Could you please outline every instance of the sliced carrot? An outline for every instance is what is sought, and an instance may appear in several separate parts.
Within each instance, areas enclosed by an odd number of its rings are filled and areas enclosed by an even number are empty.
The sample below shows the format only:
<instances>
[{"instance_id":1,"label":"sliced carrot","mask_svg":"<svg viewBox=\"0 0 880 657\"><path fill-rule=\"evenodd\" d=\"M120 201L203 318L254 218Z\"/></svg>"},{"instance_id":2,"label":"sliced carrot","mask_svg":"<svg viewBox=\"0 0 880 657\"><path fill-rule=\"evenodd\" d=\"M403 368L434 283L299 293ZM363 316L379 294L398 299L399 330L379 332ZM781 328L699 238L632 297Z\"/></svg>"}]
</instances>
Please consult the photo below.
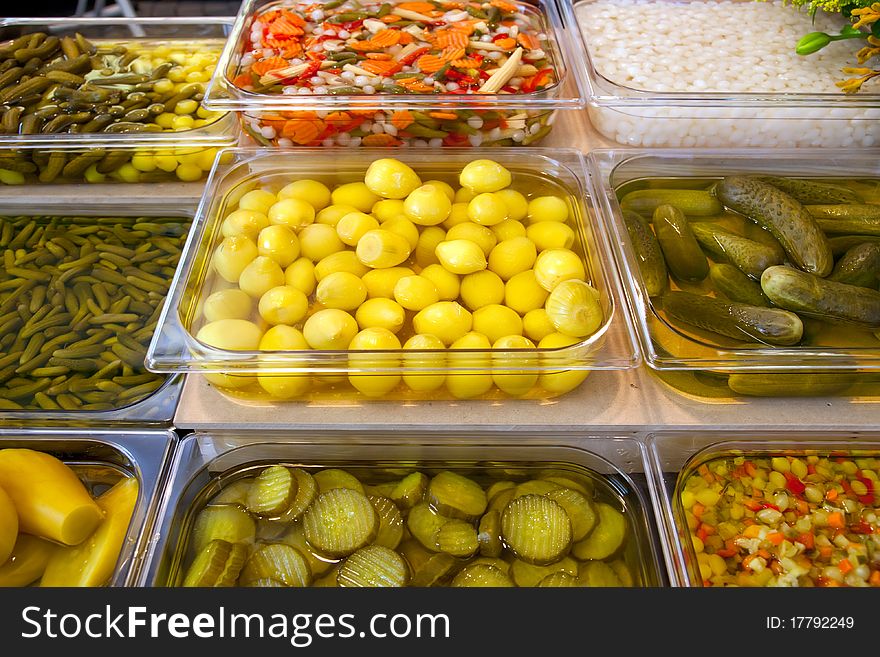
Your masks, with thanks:
<instances>
[{"instance_id":1,"label":"sliced carrot","mask_svg":"<svg viewBox=\"0 0 880 657\"><path fill-rule=\"evenodd\" d=\"M405 130L416 121L412 114L409 110L396 110L391 116L391 125L392 125L399 130Z\"/></svg>"},{"instance_id":2,"label":"sliced carrot","mask_svg":"<svg viewBox=\"0 0 880 657\"><path fill-rule=\"evenodd\" d=\"M399 41L400 35L400 31L396 29L385 29L374 34L370 41L375 44L387 48L396 45Z\"/></svg>"},{"instance_id":3,"label":"sliced carrot","mask_svg":"<svg viewBox=\"0 0 880 657\"><path fill-rule=\"evenodd\" d=\"M389 24L397 22L403 20L402 17L392 14L388 14L380 19L383 23Z\"/></svg>"},{"instance_id":4,"label":"sliced carrot","mask_svg":"<svg viewBox=\"0 0 880 657\"><path fill-rule=\"evenodd\" d=\"M837 529L841 529L845 527L844 517L842 513L838 511L834 511L828 515L828 524L829 526Z\"/></svg>"},{"instance_id":5,"label":"sliced carrot","mask_svg":"<svg viewBox=\"0 0 880 657\"><path fill-rule=\"evenodd\" d=\"M390 76L399 71L401 68L400 64L394 61L386 61L367 60L360 62L360 67L378 76Z\"/></svg>"},{"instance_id":6,"label":"sliced carrot","mask_svg":"<svg viewBox=\"0 0 880 657\"><path fill-rule=\"evenodd\" d=\"M362 140L362 145L367 146L381 147L382 146L397 146L402 143L400 140L386 133L382 133L378 134L372 134L365 136Z\"/></svg>"},{"instance_id":7,"label":"sliced carrot","mask_svg":"<svg viewBox=\"0 0 880 657\"><path fill-rule=\"evenodd\" d=\"M383 46L377 44L370 40L366 40L362 41L357 41L347 46L348 47L358 52L379 52L384 50Z\"/></svg>"},{"instance_id":8,"label":"sliced carrot","mask_svg":"<svg viewBox=\"0 0 880 657\"><path fill-rule=\"evenodd\" d=\"M400 32L400 37L398 43L401 45L407 45L414 42L415 38L413 35L408 32Z\"/></svg>"},{"instance_id":9,"label":"sliced carrot","mask_svg":"<svg viewBox=\"0 0 880 657\"><path fill-rule=\"evenodd\" d=\"M251 67L251 71L261 76L270 71L287 67L289 64L287 60L281 57L275 56L254 63Z\"/></svg>"},{"instance_id":10,"label":"sliced carrot","mask_svg":"<svg viewBox=\"0 0 880 657\"><path fill-rule=\"evenodd\" d=\"M875 570L870 576L868 581L871 586L876 587L880 587L880 571Z\"/></svg>"},{"instance_id":11,"label":"sliced carrot","mask_svg":"<svg viewBox=\"0 0 880 657\"><path fill-rule=\"evenodd\" d=\"M404 2L396 5L397 8L423 14L427 14L436 10L436 6L427 2Z\"/></svg>"},{"instance_id":12,"label":"sliced carrot","mask_svg":"<svg viewBox=\"0 0 880 657\"><path fill-rule=\"evenodd\" d=\"M295 119L287 122L282 130L282 136L291 139L295 144L304 145L313 142L320 136L324 129L324 123L317 119Z\"/></svg>"},{"instance_id":13,"label":"sliced carrot","mask_svg":"<svg viewBox=\"0 0 880 657\"><path fill-rule=\"evenodd\" d=\"M512 50L516 45L516 40L512 38L502 38L494 42L497 46L506 50Z\"/></svg>"},{"instance_id":14,"label":"sliced carrot","mask_svg":"<svg viewBox=\"0 0 880 657\"><path fill-rule=\"evenodd\" d=\"M340 111L329 113L324 119L325 123L331 126L335 127L346 124L351 121L351 117L348 113Z\"/></svg>"},{"instance_id":15,"label":"sliced carrot","mask_svg":"<svg viewBox=\"0 0 880 657\"><path fill-rule=\"evenodd\" d=\"M449 120L453 121L459 118L454 112L448 112L437 111L433 112L428 113L430 117L440 120Z\"/></svg>"},{"instance_id":16,"label":"sliced carrot","mask_svg":"<svg viewBox=\"0 0 880 657\"><path fill-rule=\"evenodd\" d=\"M435 72L442 68L446 63L444 58L433 55L424 55L417 60L416 64L421 72L431 73Z\"/></svg>"},{"instance_id":17,"label":"sliced carrot","mask_svg":"<svg viewBox=\"0 0 880 657\"><path fill-rule=\"evenodd\" d=\"M373 60L389 60L393 59L392 55L385 53L380 53L373 52L365 54L367 58Z\"/></svg>"},{"instance_id":18,"label":"sliced carrot","mask_svg":"<svg viewBox=\"0 0 880 657\"><path fill-rule=\"evenodd\" d=\"M515 13L518 11L517 6L505 0L491 0L490 5L506 13Z\"/></svg>"},{"instance_id":19,"label":"sliced carrot","mask_svg":"<svg viewBox=\"0 0 880 657\"><path fill-rule=\"evenodd\" d=\"M440 56L446 61L449 62L460 59L465 57L466 52L466 48L450 47L446 47L442 52Z\"/></svg>"},{"instance_id":20,"label":"sliced carrot","mask_svg":"<svg viewBox=\"0 0 880 657\"><path fill-rule=\"evenodd\" d=\"M436 33L435 34L434 42L437 47L443 49L450 47L465 48L468 46L468 36L462 33L450 30L444 30Z\"/></svg>"},{"instance_id":21,"label":"sliced carrot","mask_svg":"<svg viewBox=\"0 0 880 657\"><path fill-rule=\"evenodd\" d=\"M273 22L269 27L269 33L276 37L284 36L288 38L304 35L304 30L300 27L296 25L287 17L283 17Z\"/></svg>"},{"instance_id":22,"label":"sliced carrot","mask_svg":"<svg viewBox=\"0 0 880 657\"><path fill-rule=\"evenodd\" d=\"M757 538L760 533L760 527L757 525L751 525L743 531L743 536L746 538Z\"/></svg>"},{"instance_id":23,"label":"sliced carrot","mask_svg":"<svg viewBox=\"0 0 880 657\"><path fill-rule=\"evenodd\" d=\"M530 34L524 32L520 32L517 37L517 41L521 46L527 50L534 50L540 48L540 43L537 38Z\"/></svg>"},{"instance_id":24,"label":"sliced carrot","mask_svg":"<svg viewBox=\"0 0 880 657\"><path fill-rule=\"evenodd\" d=\"M470 20L468 21L461 21L455 22L451 24L450 30L454 32L463 34L466 36L470 36L474 32L476 23L480 21Z\"/></svg>"},{"instance_id":25,"label":"sliced carrot","mask_svg":"<svg viewBox=\"0 0 880 657\"><path fill-rule=\"evenodd\" d=\"M480 64L477 60L464 58L466 59L460 59L450 62L450 65L455 68L464 69L476 69L480 67Z\"/></svg>"},{"instance_id":26,"label":"sliced carrot","mask_svg":"<svg viewBox=\"0 0 880 657\"><path fill-rule=\"evenodd\" d=\"M440 1L441 6L449 10L454 9L465 9L467 5L462 2L443 0Z\"/></svg>"},{"instance_id":27,"label":"sliced carrot","mask_svg":"<svg viewBox=\"0 0 880 657\"><path fill-rule=\"evenodd\" d=\"M838 496L838 492L836 489L832 488L826 492L826 498L827 500L832 501L836 500Z\"/></svg>"},{"instance_id":28,"label":"sliced carrot","mask_svg":"<svg viewBox=\"0 0 880 657\"><path fill-rule=\"evenodd\" d=\"M239 88L253 84L253 79L250 73L243 73L236 76L233 80L234 85Z\"/></svg>"}]
</instances>

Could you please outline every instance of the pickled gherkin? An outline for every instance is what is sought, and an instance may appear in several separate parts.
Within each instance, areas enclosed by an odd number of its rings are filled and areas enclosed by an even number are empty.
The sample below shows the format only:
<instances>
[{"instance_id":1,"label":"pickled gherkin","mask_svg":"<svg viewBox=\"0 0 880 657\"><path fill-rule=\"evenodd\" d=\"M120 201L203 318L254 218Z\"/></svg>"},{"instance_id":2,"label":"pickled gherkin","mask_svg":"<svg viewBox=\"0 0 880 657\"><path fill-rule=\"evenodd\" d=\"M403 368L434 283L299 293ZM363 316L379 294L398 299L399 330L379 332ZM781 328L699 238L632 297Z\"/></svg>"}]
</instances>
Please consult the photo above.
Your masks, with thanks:
<instances>
[{"instance_id":1,"label":"pickled gherkin","mask_svg":"<svg viewBox=\"0 0 880 657\"><path fill-rule=\"evenodd\" d=\"M499 472L505 478L487 477L485 471L444 468L413 472L411 463L404 469L380 468L318 468L301 464L296 467L279 463L253 467L234 474L195 517L179 582L192 586L303 587L552 586L644 585L644 575L628 545L633 539L627 517L617 510L620 504L615 486L590 470L536 469L514 465ZM584 562L599 562L592 573ZM306 497L296 501L303 489Z\"/></svg>"}]
</instances>

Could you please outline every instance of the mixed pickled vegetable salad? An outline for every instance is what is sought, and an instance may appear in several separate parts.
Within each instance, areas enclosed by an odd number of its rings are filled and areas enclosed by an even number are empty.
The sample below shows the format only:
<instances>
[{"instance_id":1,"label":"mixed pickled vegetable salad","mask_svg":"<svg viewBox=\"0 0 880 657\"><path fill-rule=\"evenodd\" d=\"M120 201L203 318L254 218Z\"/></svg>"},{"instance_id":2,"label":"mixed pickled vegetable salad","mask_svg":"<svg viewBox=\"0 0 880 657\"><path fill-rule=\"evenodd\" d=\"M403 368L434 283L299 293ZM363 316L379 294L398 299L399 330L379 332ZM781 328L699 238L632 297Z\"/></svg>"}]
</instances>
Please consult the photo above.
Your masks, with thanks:
<instances>
[{"instance_id":1,"label":"mixed pickled vegetable salad","mask_svg":"<svg viewBox=\"0 0 880 657\"><path fill-rule=\"evenodd\" d=\"M875 456L855 457L844 455L781 455L743 455L712 459L685 474L678 490L678 497L696 557L694 568L704 586L880 586L880 460Z\"/></svg>"},{"instance_id":2,"label":"mixed pickled vegetable salad","mask_svg":"<svg viewBox=\"0 0 880 657\"><path fill-rule=\"evenodd\" d=\"M420 471L379 470L355 477L355 470L331 469L314 470L277 464L253 470L223 488L197 515L188 539L185 570L177 581L184 586L305 587L309 586L352 587L452 586L457 587L525 587L626 586L643 585L636 563L637 541L619 501L604 478L589 471L541 470L528 480L521 469L497 472L495 479L467 477L453 470L438 471L431 476Z\"/></svg>"}]
</instances>

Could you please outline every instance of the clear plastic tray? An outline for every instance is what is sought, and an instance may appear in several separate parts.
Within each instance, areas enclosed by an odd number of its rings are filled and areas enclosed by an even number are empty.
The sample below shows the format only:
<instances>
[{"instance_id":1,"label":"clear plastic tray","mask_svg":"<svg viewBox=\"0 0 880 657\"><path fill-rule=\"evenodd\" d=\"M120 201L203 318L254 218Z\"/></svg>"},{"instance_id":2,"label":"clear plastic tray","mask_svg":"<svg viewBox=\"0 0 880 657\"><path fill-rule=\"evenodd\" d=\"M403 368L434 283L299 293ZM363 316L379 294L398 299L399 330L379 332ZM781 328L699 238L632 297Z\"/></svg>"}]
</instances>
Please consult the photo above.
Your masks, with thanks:
<instances>
[{"instance_id":1,"label":"clear plastic tray","mask_svg":"<svg viewBox=\"0 0 880 657\"><path fill-rule=\"evenodd\" d=\"M218 147L235 145L240 137L236 117L228 112L204 126L159 132L85 133L40 133L34 134L0 133L0 184L18 184L48 182L111 182L192 181L205 178ZM165 18L68 18L46 19L12 18L0 19L0 43L5 43L23 35L39 32L61 37L79 33L96 45L130 42L146 47L189 45L220 54L230 30L231 18L217 17ZM134 167L131 159L139 155Z\"/></svg>"},{"instance_id":2,"label":"clear plastic tray","mask_svg":"<svg viewBox=\"0 0 880 657\"><path fill-rule=\"evenodd\" d=\"M880 453L880 435L871 432L855 434L824 432L725 432L707 430L685 432L661 431L647 435L648 457L650 464L652 498L672 586L703 586L703 581L698 568L696 552L684 514L680 493L687 477L712 460L734 457L832 455L845 458L863 456L877 457Z\"/></svg>"},{"instance_id":3,"label":"clear plastic tray","mask_svg":"<svg viewBox=\"0 0 880 657\"><path fill-rule=\"evenodd\" d=\"M418 145L422 142L462 146L528 145L537 142L550 131L556 110L584 108L586 87L580 62L582 47L569 4L558 0L541 0L521 5L521 15L527 17L537 32L546 36L543 48L556 74L557 82L541 90L524 93L382 93L357 95L261 93L236 86L235 79L242 71L242 60L254 22L264 11L278 7L293 8L292 3L261 0L248 0L242 6L205 100L207 107L241 112L243 129L261 144L286 147L332 145ZM395 111L418 112L426 129L448 134L433 134L422 129L418 135L407 133L405 128L384 130L384 125L392 125ZM289 119L322 122L319 134L298 130ZM385 144L369 143L377 137L363 139L371 134L384 134ZM450 117L426 115L440 112L455 115ZM470 121L470 127L455 126Z\"/></svg>"},{"instance_id":4,"label":"clear plastic tray","mask_svg":"<svg viewBox=\"0 0 880 657\"><path fill-rule=\"evenodd\" d=\"M416 469L428 472L449 469L483 481L514 476L522 481L542 469L591 477L615 507L623 510L628 522L629 537L625 555L637 586L660 586L664 581L643 483L636 483L644 473L643 446L635 439L610 436L568 436L545 434L517 434L514 440L500 434L456 434L454 439L437 434L377 436L368 443L356 443L343 431L319 436L283 432L254 434L246 431L196 432L183 439L176 453L154 531L138 586L168 586L180 583L187 543L196 513L223 486L270 463L283 463L313 471L324 467L356 469L368 481L391 480Z\"/></svg>"},{"instance_id":5,"label":"clear plastic tray","mask_svg":"<svg viewBox=\"0 0 880 657\"><path fill-rule=\"evenodd\" d=\"M233 151L238 163L215 170L209 182L174 287L147 355L147 368L161 372L218 373L240 377L241 385L228 377L219 377L220 389L241 399L267 399L266 393L242 377L257 374L316 376L315 385L299 398L368 398L350 387L345 375L368 376L372 373L457 376L488 376L509 373L552 373L631 368L638 363L638 354L632 344L628 327L618 305L618 284L608 264L604 232L585 207L580 153L572 150L547 152L540 149L500 149L481 151L481 157L492 158L513 172L513 187L524 184L537 195L553 193L569 198L571 227L576 233L574 249L582 258L587 277L599 292L604 320L597 332L569 347L520 351L464 350L472 356L438 366L436 350L371 350L368 361L357 362L350 351L297 350L268 352L219 350L197 341L194 336L202 324L201 303L215 289L218 277L210 265L212 253L221 238L221 222L245 192L262 182L275 190L297 178L313 178L331 185L362 179L369 163L388 153L369 149L347 152L343 163L336 152L320 149L300 153L269 153L243 149ZM430 150L411 150L403 159L425 178L454 180L455 175L471 158L465 150L446 153L442 158ZM444 398L447 389L418 393L401 384L382 398L396 399ZM559 395L536 384L522 394L534 397ZM485 396L505 396L493 386Z\"/></svg>"},{"instance_id":6,"label":"clear plastic tray","mask_svg":"<svg viewBox=\"0 0 880 657\"><path fill-rule=\"evenodd\" d=\"M765 150L654 150L625 149L592 151L588 157L591 190L595 205L609 228L618 265L626 291L629 310L647 365L675 389L701 397L735 397L741 393L761 396L824 395L877 396L880 392L880 342L868 330L840 329L809 346L777 347L748 344L698 329L684 329L667 322L655 301L648 295L623 220L618 198L621 192L648 187L653 179L664 179L663 186L687 185L687 178L705 181L705 185L726 175L749 173L822 179L863 179L871 185L879 179L876 159L864 151L815 149ZM675 284L704 295L709 289L702 284L687 285ZM727 385L730 374L737 376L736 392Z\"/></svg>"},{"instance_id":7,"label":"clear plastic tray","mask_svg":"<svg viewBox=\"0 0 880 657\"><path fill-rule=\"evenodd\" d=\"M857 41L847 40L833 43L817 54L801 57L794 52L799 37L817 29L836 34L847 21L837 13L831 17L819 11L814 24L804 7L765 6L748 0L720 3L713 0L610 0L578 0L573 6L586 46L585 65L589 89L589 115L594 126L602 135L627 146L658 147L869 147L880 142L880 87L870 82L859 92L848 96L834 86L834 81L850 77L840 71L840 66L856 66ZM626 19L627 26L638 26L648 19L653 25L649 44L621 33L599 9L610 8L610 14L631 16L642 3L653 9L665 6L668 16ZM691 8L717 4L724 14L705 18L696 31L686 22ZM649 77L674 52L678 58L670 65L667 86ZM799 80L798 89L762 88L760 80ZM764 75L752 84L740 83L735 77L740 69ZM816 71L828 73L823 85L814 87L804 81ZM726 48L752 38L753 46L738 54L729 53ZM699 44L709 62L688 68L705 56L680 49ZM779 25L777 10L795 24L790 29ZM758 55L770 43L781 50L776 54ZM742 21L755 22L746 33L741 33ZM739 7L754 13L746 17L736 17ZM730 20L731 26L719 25L719 20ZM644 73L640 62L650 63Z\"/></svg>"},{"instance_id":8,"label":"clear plastic tray","mask_svg":"<svg viewBox=\"0 0 880 657\"><path fill-rule=\"evenodd\" d=\"M172 431L147 430L51 429L42 428L26 429L0 429L0 448L24 448L47 452L73 467L84 480L100 487L111 485L121 476L135 476L139 483L138 498L110 586L132 586L136 584L145 548L149 540L165 477L177 439Z\"/></svg>"},{"instance_id":9,"label":"clear plastic tray","mask_svg":"<svg viewBox=\"0 0 880 657\"><path fill-rule=\"evenodd\" d=\"M10 405L0 411L0 426L41 425L87 426L114 425L147 425L170 426L182 391L183 376L168 376L162 384L154 391L136 395L130 399L115 399L113 408L98 410L53 408L16 409ZM82 218L118 217L122 218L157 217L179 218L185 236L192 218L192 212L182 211L176 202L166 202L159 199L133 199L120 195L95 202L80 196L72 203L70 195L57 201L27 196L8 203L0 202L0 217L36 217L38 226L47 224L40 217ZM53 387L76 375L76 369L61 375L48 374ZM3 386L10 377L9 368L20 365L17 360L3 367ZM15 280L6 275L6 265L0 265L0 276L5 280ZM18 328L11 328L8 333L0 336L0 340L20 329L21 323ZM3 356L11 356L7 352L8 345L4 345L0 350ZM44 344L59 336L53 333ZM9 292L1 292L2 298L6 298ZM84 269L76 278L87 273Z\"/></svg>"}]
</instances>

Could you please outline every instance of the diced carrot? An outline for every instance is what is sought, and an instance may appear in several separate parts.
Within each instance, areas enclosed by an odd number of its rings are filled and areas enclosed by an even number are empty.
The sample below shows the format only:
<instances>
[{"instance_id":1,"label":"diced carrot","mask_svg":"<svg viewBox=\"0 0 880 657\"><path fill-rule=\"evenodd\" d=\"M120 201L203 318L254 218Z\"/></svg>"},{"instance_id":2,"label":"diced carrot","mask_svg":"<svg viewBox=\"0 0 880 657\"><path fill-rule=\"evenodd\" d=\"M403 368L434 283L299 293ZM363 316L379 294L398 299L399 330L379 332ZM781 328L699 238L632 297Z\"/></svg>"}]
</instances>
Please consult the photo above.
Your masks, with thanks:
<instances>
[{"instance_id":1,"label":"diced carrot","mask_svg":"<svg viewBox=\"0 0 880 657\"><path fill-rule=\"evenodd\" d=\"M750 539L758 537L760 532L760 528L757 524L748 526L743 532L743 536Z\"/></svg>"},{"instance_id":2,"label":"diced carrot","mask_svg":"<svg viewBox=\"0 0 880 657\"><path fill-rule=\"evenodd\" d=\"M762 557L768 560L771 556L769 552L765 549L761 548L755 554Z\"/></svg>"},{"instance_id":3,"label":"diced carrot","mask_svg":"<svg viewBox=\"0 0 880 657\"><path fill-rule=\"evenodd\" d=\"M380 46L386 48L396 45L399 41L401 32L397 29L384 29L373 35L372 40L371 38L372 43Z\"/></svg>"},{"instance_id":4,"label":"diced carrot","mask_svg":"<svg viewBox=\"0 0 880 657\"><path fill-rule=\"evenodd\" d=\"M705 511L705 507L700 503L696 503L692 506L691 511L695 517L699 518Z\"/></svg>"},{"instance_id":5,"label":"diced carrot","mask_svg":"<svg viewBox=\"0 0 880 657\"><path fill-rule=\"evenodd\" d=\"M392 14L388 14L380 19L383 23L389 24L397 22L403 20L402 17Z\"/></svg>"},{"instance_id":6,"label":"diced carrot","mask_svg":"<svg viewBox=\"0 0 880 657\"><path fill-rule=\"evenodd\" d=\"M757 473L757 468L753 462L747 461L745 464L746 473L751 477L754 477Z\"/></svg>"},{"instance_id":7,"label":"diced carrot","mask_svg":"<svg viewBox=\"0 0 880 657\"><path fill-rule=\"evenodd\" d=\"M801 515L805 515L809 513L809 504L804 500L798 499L796 502L796 508L797 512Z\"/></svg>"},{"instance_id":8,"label":"diced carrot","mask_svg":"<svg viewBox=\"0 0 880 657\"><path fill-rule=\"evenodd\" d=\"M282 48L282 54L285 58L289 59L293 59L301 56L303 52L302 46L299 42L291 41Z\"/></svg>"},{"instance_id":9,"label":"diced carrot","mask_svg":"<svg viewBox=\"0 0 880 657\"><path fill-rule=\"evenodd\" d=\"M347 124L351 120L351 116L347 112L338 111L328 114L324 119L325 123L335 127Z\"/></svg>"},{"instance_id":10,"label":"diced carrot","mask_svg":"<svg viewBox=\"0 0 880 657\"><path fill-rule=\"evenodd\" d=\"M396 5L397 8L418 13L427 14L436 10L436 6L427 2L416 2L408 2L400 3Z\"/></svg>"},{"instance_id":11,"label":"diced carrot","mask_svg":"<svg viewBox=\"0 0 880 657\"><path fill-rule=\"evenodd\" d=\"M270 71L287 67L289 64L287 60L281 57L275 56L254 63L251 67L252 72L261 76Z\"/></svg>"},{"instance_id":12,"label":"diced carrot","mask_svg":"<svg viewBox=\"0 0 880 657\"><path fill-rule=\"evenodd\" d=\"M830 546L821 546L819 549L819 555L825 558L830 558L833 552L833 548Z\"/></svg>"},{"instance_id":13,"label":"diced carrot","mask_svg":"<svg viewBox=\"0 0 880 657\"><path fill-rule=\"evenodd\" d=\"M854 568L851 562L846 558L841 559L837 566L841 572L844 575L851 571Z\"/></svg>"},{"instance_id":14,"label":"diced carrot","mask_svg":"<svg viewBox=\"0 0 880 657\"><path fill-rule=\"evenodd\" d=\"M524 49L529 50L534 50L540 48L540 43L537 38L530 34L525 32L520 32L517 37L517 41Z\"/></svg>"},{"instance_id":15,"label":"diced carrot","mask_svg":"<svg viewBox=\"0 0 880 657\"><path fill-rule=\"evenodd\" d=\"M506 13L515 13L518 11L517 6L505 0L491 0L490 5Z\"/></svg>"},{"instance_id":16,"label":"diced carrot","mask_svg":"<svg viewBox=\"0 0 880 657\"><path fill-rule=\"evenodd\" d=\"M287 122L282 131L282 136L290 139L295 143L301 145L305 145L314 141L320 136L324 129L323 122L317 119L295 119Z\"/></svg>"},{"instance_id":17,"label":"diced carrot","mask_svg":"<svg viewBox=\"0 0 880 657\"><path fill-rule=\"evenodd\" d=\"M828 514L828 524L829 526L837 529L841 529L845 527L845 524L843 514L840 512L836 511Z\"/></svg>"},{"instance_id":18,"label":"diced carrot","mask_svg":"<svg viewBox=\"0 0 880 657\"><path fill-rule=\"evenodd\" d=\"M362 145L374 147L391 146L399 146L402 142L391 135L384 133L372 134L365 136L362 140Z\"/></svg>"},{"instance_id":19,"label":"diced carrot","mask_svg":"<svg viewBox=\"0 0 880 657\"><path fill-rule=\"evenodd\" d=\"M871 574L868 580L869 584L874 587L880 587L880 571L876 570L871 573Z\"/></svg>"},{"instance_id":20,"label":"diced carrot","mask_svg":"<svg viewBox=\"0 0 880 657\"><path fill-rule=\"evenodd\" d=\"M810 532L806 532L799 535L796 539L796 541L801 543L809 550L814 548L815 540L814 535Z\"/></svg>"},{"instance_id":21,"label":"diced carrot","mask_svg":"<svg viewBox=\"0 0 880 657\"><path fill-rule=\"evenodd\" d=\"M497 46L506 50L512 50L516 45L516 40L512 38L502 38L494 42Z\"/></svg>"},{"instance_id":22,"label":"diced carrot","mask_svg":"<svg viewBox=\"0 0 880 657\"><path fill-rule=\"evenodd\" d=\"M237 87L241 88L252 84L253 80L252 76L248 73L243 73L236 76L233 80L233 84Z\"/></svg>"},{"instance_id":23,"label":"diced carrot","mask_svg":"<svg viewBox=\"0 0 880 657\"><path fill-rule=\"evenodd\" d=\"M391 117L391 124L399 130L404 130L415 121L413 116L409 110L399 110L398 111L394 111Z\"/></svg>"},{"instance_id":24,"label":"diced carrot","mask_svg":"<svg viewBox=\"0 0 880 657\"><path fill-rule=\"evenodd\" d=\"M416 64L421 71L427 73L432 73L437 71L445 65L445 60L441 57L433 55L424 55L416 61Z\"/></svg>"},{"instance_id":25,"label":"diced carrot","mask_svg":"<svg viewBox=\"0 0 880 657\"><path fill-rule=\"evenodd\" d=\"M778 546L785 540L785 536L780 532L772 532L767 535L767 540L773 544Z\"/></svg>"},{"instance_id":26,"label":"diced carrot","mask_svg":"<svg viewBox=\"0 0 880 657\"><path fill-rule=\"evenodd\" d=\"M430 112L428 113L430 117L440 120L457 120L458 116L452 112L448 112L436 111L434 112Z\"/></svg>"},{"instance_id":27,"label":"diced carrot","mask_svg":"<svg viewBox=\"0 0 880 657\"><path fill-rule=\"evenodd\" d=\"M836 500L838 496L838 492L836 489L832 488L826 492L826 498L827 500L832 501Z\"/></svg>"},{"instance_id":28,"label":"diced carrot","mask_svg":"<svg viewBox=\"0 0 880 657\"><path fill-rule=\"evenodd\" d=\"M440 56L446 61L449 62L463 58L466 54L466 48L450 47L446 47L442 52Z\"/></svg>"}]
</instances>

